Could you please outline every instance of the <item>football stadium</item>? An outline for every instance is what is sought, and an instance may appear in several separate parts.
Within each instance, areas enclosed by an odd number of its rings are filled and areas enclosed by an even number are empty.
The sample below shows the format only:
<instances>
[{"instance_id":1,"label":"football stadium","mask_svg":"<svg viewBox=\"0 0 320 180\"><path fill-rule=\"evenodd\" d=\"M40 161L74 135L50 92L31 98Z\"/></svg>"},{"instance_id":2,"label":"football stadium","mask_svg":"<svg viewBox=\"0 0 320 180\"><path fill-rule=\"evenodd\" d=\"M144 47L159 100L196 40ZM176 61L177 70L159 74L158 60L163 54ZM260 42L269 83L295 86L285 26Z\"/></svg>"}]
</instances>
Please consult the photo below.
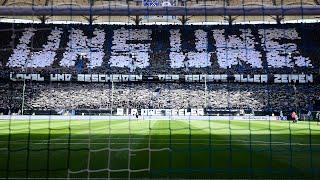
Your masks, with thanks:
<instances>
[{"instance_id":1,"label":"football stadium","mask_svg":"<svg viewBox=\"0 0 320 180\"><path fill-rule=\"evenodd\" d=\"M303 179L320 179L320 0L0 0L0 179L7 179Z\"/></svg>"}]
</instances>

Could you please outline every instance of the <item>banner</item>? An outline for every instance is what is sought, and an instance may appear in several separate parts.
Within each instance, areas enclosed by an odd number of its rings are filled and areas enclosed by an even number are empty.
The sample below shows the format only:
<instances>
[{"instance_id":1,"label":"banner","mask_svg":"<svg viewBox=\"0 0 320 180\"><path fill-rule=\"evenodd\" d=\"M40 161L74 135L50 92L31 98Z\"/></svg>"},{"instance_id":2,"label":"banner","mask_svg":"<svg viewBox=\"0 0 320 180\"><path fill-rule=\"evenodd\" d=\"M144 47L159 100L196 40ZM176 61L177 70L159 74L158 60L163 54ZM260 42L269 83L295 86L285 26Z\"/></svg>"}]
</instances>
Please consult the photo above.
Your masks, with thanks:
<instances>
[{"instance_id":1,"label":"banner","mask_svg":"<svg viewBox=\"0 0 320 180\"><path fill-rule=\"evenodd\" d=\"M163 74L155 75L139 75L117 74L79 74L75 75L69 74L51 74L49 75L39 74L11 73L10 74L10 80L13 81L38 81L67 82L72 81L72 82L95 83L115 83L138 82L168 82L191 83L300 83L298 84L314 83L313 74L247 74L206 74L196 75L192 74L188 75Z\"/></svg>"}]
</instances>

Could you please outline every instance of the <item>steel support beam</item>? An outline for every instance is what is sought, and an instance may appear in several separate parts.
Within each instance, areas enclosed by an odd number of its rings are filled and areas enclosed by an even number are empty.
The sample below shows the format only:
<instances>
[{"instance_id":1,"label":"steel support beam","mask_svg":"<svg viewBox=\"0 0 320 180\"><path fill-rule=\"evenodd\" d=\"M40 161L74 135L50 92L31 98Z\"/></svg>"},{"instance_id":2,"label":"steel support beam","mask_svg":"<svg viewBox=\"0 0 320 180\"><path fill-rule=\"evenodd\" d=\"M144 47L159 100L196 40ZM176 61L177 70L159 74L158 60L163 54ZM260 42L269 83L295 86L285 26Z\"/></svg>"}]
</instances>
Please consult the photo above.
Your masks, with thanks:
<instances>
[{"instance_id":1,"label":"steel support beam","mask_svg":"<svg viewBox=\"0 0 320 180\"><path fill-rule=\"evenodd\" d=\"M185 7L181 6L167 7L119 7L85 6L81 7L61 6L56 7L48 6L40 7L36 6L32 7L20 7L14 6L15 7L10 7L0 6L0 16L13 16L43 15L62 16L68 16L73 15L86 16L91 15L108 16L151 15L172 15L176 16L183 15L202 16L206 14L208 16L212 15L235 16L247 15L245 16L267 15L320 15L320 6L314 6L306 5L304 6L266 6L268 7L261 6L239 7L217 7L213 6L203 7Z\"/></svg>"}]
</instances>

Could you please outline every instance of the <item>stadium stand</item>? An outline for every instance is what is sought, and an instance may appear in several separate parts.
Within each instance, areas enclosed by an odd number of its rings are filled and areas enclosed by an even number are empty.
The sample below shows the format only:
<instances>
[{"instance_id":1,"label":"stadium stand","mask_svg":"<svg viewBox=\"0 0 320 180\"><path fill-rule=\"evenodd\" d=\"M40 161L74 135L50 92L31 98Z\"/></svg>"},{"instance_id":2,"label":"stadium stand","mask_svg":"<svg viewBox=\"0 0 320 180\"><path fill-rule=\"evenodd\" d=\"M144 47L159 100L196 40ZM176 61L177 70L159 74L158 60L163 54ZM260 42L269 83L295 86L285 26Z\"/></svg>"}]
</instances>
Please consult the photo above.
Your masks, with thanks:
<instances>
[{"instance_id":1,"label":"stadium stand","mask_svg":"<svg viewBox=\"0 0 320 180\"><path fill-rule=\"evenodd\" d=\"M23 0L0 0L0 179L7 179L303 179L317 179L320 175L320 7L320 0Z\"/></svg>"},{"instance_id":2,"label":"stadium stand","mask_svg":"<svg viewBox=\"0 0 320 180\"><path fill-rule=\"evenodd\" d=\"M121 83L113 86L110 84L83 84L73 83L69 84L63 83L54 83L50 84L44 83L31 83L26 86L25 93L25 101L26 109L42 111L68 109L68 110L113 109L119 108L138 109L175 109L198 108L205 108L223 111L244 109L250 111L267 112L278 112L283 111L288 112L297 109L306 113L312 106L314 101L319 95L320 89L320 85L300 85L294 86L290 85L268 84L208 84L206 90L204 84L179 84L175 83L169 84L150 83L134 84L125 84ZM19 83L14 85L6 84L2 85L1 90L1 109L5 109L10 108L16 112L21 108L23 84Z\"/></svg>"},{"instance_id":3,"label":"stadium stand","mask_svg":"<svg viewBox=\"0 0 320 180\"><path fill-rule=\"evenodd\" d=\"M225 26L195 26L191 27L171 26L141 26L137 27L131 26L94 26L88 29L80 25L68 26L58 25L53 26L45 25L29 25L17 24L13 32L9 24L2 24L1 29L2 34L1 53L1 67L19 71L22 67L27 68L29 72L49 71L54 69L56 72L72 71L75 67L78 55L85 55L87 59L83 66L87 71L94 72L101 70L105 72L123 72L129 73L135 71L146 74L162 72L167 73L183 73L187 69L189 73L232 72L277 72L281 71L290 73L296 71L306 72L306 67L310 71L318 72L319 63L317 57L318 40L313 38L319 33L310 29L317 29L318 24L298 25L240 25L231 27Z\"/></svg>"},{"instance_id":4,"label":"stadium stand","mask_svg":"<svg viewBox=\"0 0 320 180\"><path fill-rule=\"evenodd\" d=\"M2 78L7 78L10 72L19 72L48 74L53 73L65 73L76 74L80 73L137 74L151 75L162 74L220 74L245 73L249 74L260 73L270 74L275 73L291 73L319 74L319 39L314 37L320 32L314 30L320 25L316 24L258 25L213 26L141 26L97 25L88 27L80 25L42 25L14 24L16 31L11 31L11 25L4 23L0 28L2 41L0 45ZM112 84L44 83L28 82L25 91L25 108L43 110L70 109L155 108L186 108L237 109L248 109L267 112L276 111L290 111L297 108L303 111L309 110L317 95L309 92L319 92L319 85L315 84L302 85L244 84L238 83L231 86L225 83L219 84L208 83L205 88L204 83L171 83L167 84L142 82L137 84L133 83ZM13 109L17 110L21 107L23 85L17 83L4 83L1 89L1 95L2 109Z\"/></svg>"}]
</instances>

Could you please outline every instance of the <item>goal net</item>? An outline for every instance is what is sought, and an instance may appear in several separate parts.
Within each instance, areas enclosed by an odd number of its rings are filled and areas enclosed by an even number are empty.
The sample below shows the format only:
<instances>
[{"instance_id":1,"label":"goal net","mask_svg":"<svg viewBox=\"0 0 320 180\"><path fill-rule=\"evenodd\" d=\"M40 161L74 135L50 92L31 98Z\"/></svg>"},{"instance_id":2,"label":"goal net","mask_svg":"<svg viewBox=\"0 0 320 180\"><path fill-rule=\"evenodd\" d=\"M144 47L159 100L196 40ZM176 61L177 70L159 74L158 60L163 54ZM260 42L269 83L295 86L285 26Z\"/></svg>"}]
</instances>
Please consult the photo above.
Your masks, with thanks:
<instances>
[{"instance_id":1,"label":"goal net","mask_svg":"<svg viewBox=\"0 0 320 180\"><path fill-rule=\"evenodd\" d=\"M48 14L27 16L5 15L0 20L0 178L59 178L63 179L90 178L238 178L316 178L320 176L320 126L319 45L319 24L316 18L318 5L315 1L263 1L259 2L247 1L94 1L33 1L29 3L17 0L2 1L2 14L15 7L27 12L28 8L51 7L52 16ZM215 15L212 8L219 11L219 7L225 9L224 13ZM76 14L87 8L91 9L89 14L82 15ZM68 17L62 13L74 9ZM105 10L111 14L100 13L99 8ZM57 14L56 7L61 9L61 16ZM131 16L123 16L124 11Z\"/></svg>"}]
</instances>

